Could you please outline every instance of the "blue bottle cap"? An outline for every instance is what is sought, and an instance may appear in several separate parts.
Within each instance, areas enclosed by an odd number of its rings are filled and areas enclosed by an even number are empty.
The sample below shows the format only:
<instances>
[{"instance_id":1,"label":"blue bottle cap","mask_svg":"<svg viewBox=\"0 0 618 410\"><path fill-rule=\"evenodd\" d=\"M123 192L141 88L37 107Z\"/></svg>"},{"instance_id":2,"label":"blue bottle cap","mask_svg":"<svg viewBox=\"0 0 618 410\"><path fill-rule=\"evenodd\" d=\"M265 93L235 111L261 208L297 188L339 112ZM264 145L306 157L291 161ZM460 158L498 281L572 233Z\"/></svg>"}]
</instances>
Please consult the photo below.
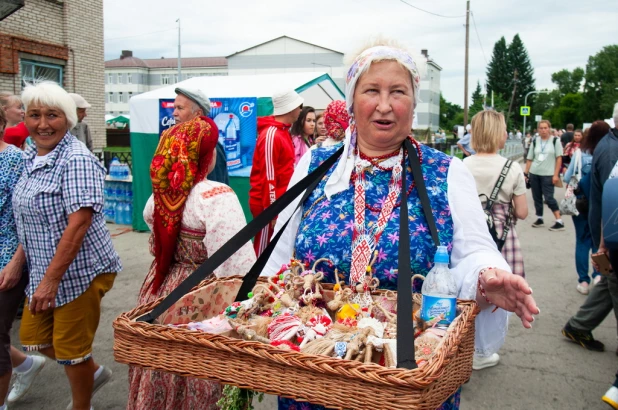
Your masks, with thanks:
<instances>
[{"instance_id":1,"label":"blue bottle cap","mask_svg":"<svg viewBox=\"0 0 618 410\"><path fill-rule=\"evenodd\" d=\"M449 264L449 256L448 251L446 246L438 246L437 250L434 257L434 263L440 263Z\"/></svg>"}]
</instances>

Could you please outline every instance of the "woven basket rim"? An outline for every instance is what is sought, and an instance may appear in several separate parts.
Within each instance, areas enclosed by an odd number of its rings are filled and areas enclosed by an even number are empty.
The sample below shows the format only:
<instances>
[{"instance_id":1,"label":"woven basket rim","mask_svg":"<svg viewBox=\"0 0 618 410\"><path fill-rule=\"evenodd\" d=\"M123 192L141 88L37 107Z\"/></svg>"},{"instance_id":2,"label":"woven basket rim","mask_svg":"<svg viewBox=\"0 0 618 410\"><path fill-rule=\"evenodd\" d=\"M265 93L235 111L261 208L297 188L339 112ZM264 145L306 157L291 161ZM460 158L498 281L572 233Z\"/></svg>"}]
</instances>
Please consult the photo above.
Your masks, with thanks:
<instances>
[{"instance_id":1,"label":"woven basket rim","mask_svg":"<svg viewBox=\"0 0 618 410\"><path fill-rule=\"evenodd\" d=\"M441 354L434 354L422 368L412 369L389 368L373 363L367 364L360 362L285 350L257 341L251 341L182 328L176 328L165 325L137 322L136 319L149 312L164 299L160 298L152 302L135 308L118 316L112 324L116 332L126 332L142 336L146 333L155 338L163 340L177 340L199 346L208 345L212 348L263 357L259 352L267 353L271 361L288 365L301 366L304 361L313 361L325 365L320 367L324 373L338 375L337 368L345 362L346 367L356 373L365 380L376 384L407 385L424 389L441 376L445 368L456 355L462 337L470 328L479 309L474 300L458 300L458 304L462 309L455 327L450 330L442 344ZM191 292L217 281L243 280L239 275L222 278L212 278L205 280L191 290Z\"/></svg>"}]
</instances>

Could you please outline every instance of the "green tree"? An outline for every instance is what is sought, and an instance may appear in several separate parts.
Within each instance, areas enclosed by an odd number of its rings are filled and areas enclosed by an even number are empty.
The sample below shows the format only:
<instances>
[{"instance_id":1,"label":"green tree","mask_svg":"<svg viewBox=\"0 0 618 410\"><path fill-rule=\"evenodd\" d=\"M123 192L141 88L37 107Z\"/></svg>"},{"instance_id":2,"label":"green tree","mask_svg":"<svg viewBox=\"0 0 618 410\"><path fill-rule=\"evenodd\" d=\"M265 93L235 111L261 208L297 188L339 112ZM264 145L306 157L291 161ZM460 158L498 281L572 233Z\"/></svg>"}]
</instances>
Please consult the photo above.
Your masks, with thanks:
<instances>
[{"instance_id":1,"label":"green tree","mask_svg":"<svg viewBox=\"0 0 618 410\"><path fill-rule=\"evenodd\" d=\"M518 74L517 81L517 87L513 104L511 121L514 128L521 128L524 119L520 115L520 107L524 105L525 95L531 91L535 91L534 71L526 48L518 33L516 34L507 49L511 77L516 69ZM512 94L512 89L505 100L510 102ZM533 96L530 96L528 100L529 105L533 104Z\"/></svg>"},{"instance_id":2,"label":"green tree","mask_svg":"<svg viewBox=\"0 0 618 410\"><path fill-rule=\"evenodd\" d=\"M472 103L469 108L469 118L470 118L480 111L484 109L483 101L484 103L484 96L481 89L480 82L477 81L477 86L475 90L472 95Z\"/></svg>"},{"instance_id":3,"label":"green tree","mask_svg":"<svg viewBox=\"0 0 618 410\"><path fill-rule=\"evenodd\" d=\"M552 74L551 79L554 84L556 84L561 95L561 97L567 94L575 94L579 92L581 87L582 82L584 75L584 69L577 67L572 71L567 70L569 69L564 69Z\"/></svg>"},{"instance_id":4,"label":"green tree","mask_svg":"<svg viewBox=\"0 0 618 410\"><path fill-rule=\"evenodd\" d=\"M440 93L440 127L447 133L452 131L455 125L463 125L463 110L461 106L448 102ZM461 119L457 116L460 115Z\"/></svg>"},{"instance_id":5,"label":"green tree","mask_svg":"<svg viewBox=\"0 0 618 410\"><path fill-rule=\"evenodd\" d=\"M554 127L561 128L570 123L573 124L577 128L582 128L584 120L582 113L583 96L582 93L568 93L560 99L560 103L544 113L544 119L548 119Z\"/></svg>"},{"instance_id":6,"label":"green tree","mask_svg":"<svg viewBox=\"0 0 618 410\"><path fill-rule=\"evenodd\" d=\"M586 69L582 108L586 122L590 122L600 119L610 118L612 114L614 105L618 100L618 63L618 45L610 45L605 47L594 56L589 57Z\"/></svg>"},{"instance_id":7,"label":"green tree","mask_svg":"<svg viewBox=\"0 0 618 410\"><path fill-rule=\"evenodd\" d=\"M495 96L497 93L505 101L508 94L509 98L512 84L512 72L509 61L508 54L507 45L504 37L501 37L494 45L492 56L488 66L486 74L487 78L487 91L489 96L492 90Z\"/></svg>"}]
</instances>

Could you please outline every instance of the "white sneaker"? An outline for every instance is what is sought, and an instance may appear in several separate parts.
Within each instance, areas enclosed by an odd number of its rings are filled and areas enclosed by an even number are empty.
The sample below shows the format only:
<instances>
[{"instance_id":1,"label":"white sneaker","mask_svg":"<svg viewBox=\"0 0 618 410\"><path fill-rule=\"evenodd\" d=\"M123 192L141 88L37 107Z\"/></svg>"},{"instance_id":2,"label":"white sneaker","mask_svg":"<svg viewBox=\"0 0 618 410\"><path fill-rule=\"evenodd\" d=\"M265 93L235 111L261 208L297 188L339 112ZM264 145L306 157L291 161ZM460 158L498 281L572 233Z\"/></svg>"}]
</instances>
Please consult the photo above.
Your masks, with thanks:
<instances>
[{"instance_id":1,"label":"white sneaker","mask_svg":"<svg viewBox=\"0 0 618 410\"><path fill-rule=\"evenodd\" d=\"M586 282L582 282L578 284L576 288L578 292L582 294L583 295L588 295L589 293L589 284Z\"/></svg>"},{"instance_id":2,"label":"white sneaker","mask_svg":"<svg viewBox=\"0 0 618 410\"><path fill-rule=\"evenodd\" d=\"M602 401L608 404L614 409L618 409L618 389L614 386L613 386L604 394L606 395L602 396Z\"/></svg>"},{"instance_id":3,"label":"white sneaker","mask_svg":"<svg viewBox=\"0 0 618 410\"><path fill-rule=\"evenodd\" d=\"M593 278L592 284L595 285L597 285L601 280L602 279L601 275L597 275L597 276Z\"/></svg>"},{"instance_id":4,"label":"white sneaker","mask_svg":"<svg viewBox=\"0 0 618 410\"><path fill-rule=\"evenodd\" d=\"M23 373L14 372L14 383L6 401L10 404L14 403L23 397L28 391L32 385L33 381L43 368L46 362L44 358L40 356L32 355L33 363L31 368L27 371Z\"/></svg>"},{"instance_id":5,"label":"white sneaker","mask_svg":"<svg viewBox=\"0 0 618 410\"><path fill-rule=\"evenodd\" d=\"M486 357L481 357L474 354L473 363L473 367L472 365L473 370L479 370L490 367L496 366L499 362L500 358L499 354L495 353L490 356Z\"/></svg>"}]
</instances>

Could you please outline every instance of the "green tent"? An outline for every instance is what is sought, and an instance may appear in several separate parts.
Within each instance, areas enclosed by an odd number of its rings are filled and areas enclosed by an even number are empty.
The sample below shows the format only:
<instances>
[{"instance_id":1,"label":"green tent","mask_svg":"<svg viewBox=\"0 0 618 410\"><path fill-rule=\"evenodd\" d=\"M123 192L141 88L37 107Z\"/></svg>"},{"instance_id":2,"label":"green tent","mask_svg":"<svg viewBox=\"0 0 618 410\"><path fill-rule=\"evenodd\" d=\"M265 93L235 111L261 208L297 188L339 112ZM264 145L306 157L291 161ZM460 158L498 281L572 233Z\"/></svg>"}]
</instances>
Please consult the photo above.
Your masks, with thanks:
<instances>
[{"instance_id":1,"label":"green tent","mask_svg":"<svg viewBox=\"0 0 618 410\"><path fill-rule=\"evenodd\" d=\"M143 219L142 214L145 204L152 192L149 171L150 163L159 140L160 118L160 100L175 99L175 87L198 88L211 98L232 98L253 97L257 98L257 116L272 115L273 106L271 97L275 92L293 89L300 93L305 100L305 104L322 111L333 100L345 98L343 93L328 74L317 72L301 72L276 74L231 76L195 77L177 84L155 90L132 97L130 101L131 141L133 172L133 229L146 232L148 228ZM248 203L249 177L230 177L230 185L237 194L248 221L251 219Z\"/></svg>"}]
</instances>

